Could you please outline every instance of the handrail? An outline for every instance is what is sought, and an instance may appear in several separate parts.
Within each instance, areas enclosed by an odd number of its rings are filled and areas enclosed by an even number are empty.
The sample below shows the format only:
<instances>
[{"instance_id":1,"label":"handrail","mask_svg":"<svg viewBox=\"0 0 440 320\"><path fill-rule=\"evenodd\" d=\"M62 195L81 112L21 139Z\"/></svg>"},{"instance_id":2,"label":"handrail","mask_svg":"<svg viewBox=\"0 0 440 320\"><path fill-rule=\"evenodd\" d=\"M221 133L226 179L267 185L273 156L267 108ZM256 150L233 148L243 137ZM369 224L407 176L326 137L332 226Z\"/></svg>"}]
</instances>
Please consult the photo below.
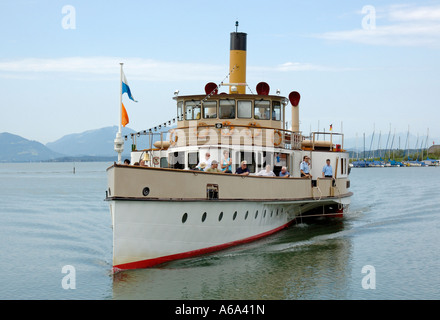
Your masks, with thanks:
<instances>
[{"instance_id":1,"label":"handrail","mask_svg":"<svg viewBox=\"0 0 440 320\"><path fill-rule=\"evenodd\" d=\"M228 128L232 127L237 128L245 128L255 130L260 130L264 131L271 130L282 133L281 141L280 145L275 147L291 150L300 150L303 146L303 141L308 137L302 135L302 131L294 131L286 129L280 129L272 127L237 124L222 125L220 128L215 124L207 124L203 123L197 126L184 126L186 127L171 128L174 130L187 130L203 128L210 128L214 129L218 132L224 128ZM333 135L342 137L341 149L343 149L344 133L322 132L312 132L309 137L311 144L311 150L315 150L318 141L316 138L317 135L330 135L329 147L330 151L333 151ZM153 149L153 136L160 136L160 141L164 141L164 131L158 132L153 132L144 130L139 132L130 134L133 139L142 135L149 135L149 149ZM132 151L136 151L136 141L134 141L134 150L132 147ZM192 144L188 141L183 145L188 146ZM221 145L221 138L215 143ZM252 137L252 145L254 145L254 137ZM162 145L159 149L163 149Z\"/></svg>"}]
</instances>

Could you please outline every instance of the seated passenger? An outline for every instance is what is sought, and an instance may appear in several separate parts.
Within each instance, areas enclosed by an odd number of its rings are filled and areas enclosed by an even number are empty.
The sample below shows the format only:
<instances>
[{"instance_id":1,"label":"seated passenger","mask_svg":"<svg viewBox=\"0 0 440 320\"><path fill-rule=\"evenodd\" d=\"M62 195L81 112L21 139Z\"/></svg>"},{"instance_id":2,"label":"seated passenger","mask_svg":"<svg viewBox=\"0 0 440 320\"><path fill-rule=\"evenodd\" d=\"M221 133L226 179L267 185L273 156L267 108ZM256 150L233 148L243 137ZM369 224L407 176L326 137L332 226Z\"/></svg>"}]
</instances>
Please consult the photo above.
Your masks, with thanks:
<instances>
[{"instance_id":1,"label":"seated passenger","mask_svg":"<svg viewBox=\"0 0 440 320\"><path fill-rule=\"evenodd\" d=\"M275 176L274 172L271 170L271 166L267 164L266 169L264 169L262 170L257 173L257 176Z\"/></svg>"},{"instance_id":2,"label":"seated passenger","mask_svg":"<svg viewBox=\"0 0 440 320\"><path fill-rule=\"evenodd\" d=\"M287 170L286 166L283 166L279 174L280 177L284 177L286 178L290 177L290 173Z\"/></svg>"},{"instance_id":3,"label":"seated passenger","mask_svg":"<svg viewBox=\"0 0 440 320\"><path fill-rule=\"evenodd\" d=\"M220 172L223 172L219 169L218 168L218 162L215 160L213 160L211 164L211 167L206 170L206 172L222 173Z\"/></svg>"},{"instance_id":4,"label":"seated passenger","mask_svg":"<svg viewBox=\"0 0 440 320\"><path fill-rule=\"evenodd\" d=\"M247 167L247 163L244 159L244 161L242 161L240 167L237 168L235 174L243 175L247 175L246 176L250 174L250 172L248 168Z\"/></svg>"}]
</instances>

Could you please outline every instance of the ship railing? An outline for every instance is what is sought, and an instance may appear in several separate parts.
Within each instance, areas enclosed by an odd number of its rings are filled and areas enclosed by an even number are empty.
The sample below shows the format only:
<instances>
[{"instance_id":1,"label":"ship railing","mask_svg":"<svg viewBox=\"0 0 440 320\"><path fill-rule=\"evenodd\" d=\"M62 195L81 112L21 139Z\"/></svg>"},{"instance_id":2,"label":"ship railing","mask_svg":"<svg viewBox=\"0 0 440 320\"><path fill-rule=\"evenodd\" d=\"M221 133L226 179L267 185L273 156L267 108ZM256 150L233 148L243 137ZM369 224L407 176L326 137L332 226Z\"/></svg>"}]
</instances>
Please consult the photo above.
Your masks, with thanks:
<instances>
[{"instance_id":1,"label":"ship railing","mask_svg":"<svg viewBox=\"0 0 440 320\"><path fill-rule=\"evenodd\" d=\"M303 139L302 133L284 129L279 129L271 127L265 127L257 125L213 124L200 124L196 126L181 127L170 130L168 137L169 141L172 146L183 146L223 145L244 145L282 148L290 150L297 150L301 149L301 143Z\"/></svg>"},{"instance_id":2,"label":"ship railing","mask_svg":"<svg viewBox=\"0 0 440 320\"><path fill-rule=\"evenodd\" d=\"M219 145L245 145L282 148L289 150L300 150L304 139L301 132L296 132L289 130L270 127L243 125L217 125L200 124L197 126L192 126L173 128L167 132L163 131L162 132L142 131L125 136L125 141L130 135L132 140L131 151L144 150L159 150L166 149L170 146L195 146L210 145L214 144ZM139 141L140 136L146 136L148 141Z\"/></svg>"},{"instance_id":3,"label":"ship railing","mask_svg":"<svg viewBox=\"0 0 440 320\"><path fill-rule=\"evenodd\" d=\"M278 129L271 127L254 126L244 125L232 125L219 127L215 125L202 124L197 126L182 127L160 132L142 131L125 136L126 141L130 135L132 140L131 151L144 150L162 150L167 149L170 145L175 146L212 145L210 144L223 145L246 145L272 147L290 150L319 150L344 151L344 134L332 132L323 132L319 131L313 132L308 136L303 136L302 133L284 129ZM147 136L147 143L138 141L141 136ZM183 136L183 140L178 138Z\"/></svg>"},{"instance_id":4,"label":"ship railing","mask_svg":"<svg viewBox=\"0 0 440 320\"><path fill-rule=\"evenodd\" d=\"M339 152L340 151L344 151L344 133L325 132L317 131L311 133L310 136L304 138L302 142L302 148L305 150L327 150Z\"/></svg>"}]
</instances>

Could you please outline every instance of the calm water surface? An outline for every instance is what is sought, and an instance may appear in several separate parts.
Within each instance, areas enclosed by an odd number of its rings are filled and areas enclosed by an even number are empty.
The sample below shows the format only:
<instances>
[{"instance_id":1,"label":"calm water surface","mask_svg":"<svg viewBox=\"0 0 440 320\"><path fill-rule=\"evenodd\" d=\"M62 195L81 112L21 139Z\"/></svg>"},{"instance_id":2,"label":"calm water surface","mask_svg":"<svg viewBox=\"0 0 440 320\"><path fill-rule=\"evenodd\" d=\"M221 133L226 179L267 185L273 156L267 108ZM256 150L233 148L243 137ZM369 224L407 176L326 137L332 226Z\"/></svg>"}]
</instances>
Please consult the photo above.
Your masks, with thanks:
<instances>
[{"instance_id":1,"label":"calm water surface","mask_svg":"<svg viewBox=\"0 0 440 320\"><path fill-rule=\"evenodd\" d=\"M349 213L343 219L325 220L304 220L283 231L262 240L205 256L173 262L156 268L122 272L113 276L111 272L112 250L112 235L110 216L105 197L107 163L29 163L25 164L0 164L0 299L278 299L440 299L440 168L354 168L350 176L353 195ZM62 267L72 265L76 272L76 288L68 290L62 288ZM375 271L375 289L363 289L362 279L372 273L362 273L363 266L372 266Z\"/></svg>"}]
</instances>

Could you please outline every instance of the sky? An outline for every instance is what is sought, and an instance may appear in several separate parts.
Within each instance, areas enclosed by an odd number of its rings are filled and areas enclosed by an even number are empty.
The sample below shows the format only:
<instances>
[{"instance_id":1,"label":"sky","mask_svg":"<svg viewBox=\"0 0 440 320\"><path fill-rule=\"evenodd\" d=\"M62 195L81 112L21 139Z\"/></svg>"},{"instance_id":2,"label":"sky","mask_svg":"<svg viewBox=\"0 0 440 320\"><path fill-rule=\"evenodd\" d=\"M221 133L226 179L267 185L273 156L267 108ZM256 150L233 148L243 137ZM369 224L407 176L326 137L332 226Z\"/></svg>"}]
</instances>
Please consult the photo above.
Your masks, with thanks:
<instances>
[{"instance_id":1,"label":"sky","mask_svg":"<svg viewBox=\"0 0 440 320\"><path fill-rule=\"evenodd\" d=\"M286 1L181 1L41 0L0 1L0 132L8 132L43 143L52 142L66 135L119 124L120 62L124 63L124 72L136 103L123 96L123 101L130 119L129 127L137 131L149 129L177 116L173 92L179 90L180 95L203 94L206 82L220 83L229 73L229 50L230 32L235 31L235 21L239 21L238 31L247 33L247 82L253 93L258 82L267 82L273 95L278 88L286 98L292 90L301 93L300 110L300 131L328 130L331 123L334 131L341 131L348 137L371 135L373 131L386 133L390 130L424 136L429 132L429 139L440 143L440 1ZM285 116L290 123L290 103Z\"/></svg>"}]
</instances>

